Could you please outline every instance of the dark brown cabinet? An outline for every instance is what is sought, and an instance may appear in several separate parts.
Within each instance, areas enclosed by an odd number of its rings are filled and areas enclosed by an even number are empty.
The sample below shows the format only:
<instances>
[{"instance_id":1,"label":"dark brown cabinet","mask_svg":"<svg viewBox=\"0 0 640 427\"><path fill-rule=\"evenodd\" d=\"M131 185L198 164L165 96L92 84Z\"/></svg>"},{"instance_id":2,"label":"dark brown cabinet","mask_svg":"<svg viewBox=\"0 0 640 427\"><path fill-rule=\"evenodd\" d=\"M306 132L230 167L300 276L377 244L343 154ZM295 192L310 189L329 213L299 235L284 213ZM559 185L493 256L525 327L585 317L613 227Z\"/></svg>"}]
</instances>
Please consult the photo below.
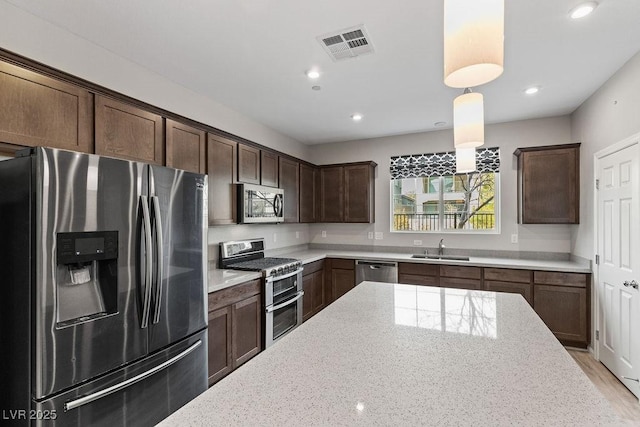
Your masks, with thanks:
<instances>
[{"instance_id":1,"label":"dark brown cabinet","mask_svg":"<svg viewBox=\"0 0 640 427\"><path fill-rule=\"evenodd\" d=\"M185 170L190 172L206 174L206 159L205 155L206 141L206 135L204 131L167 118L165 131L166 139L166 166Z\"/></svg>"},{"instance_id":2,"label":"dark brown cabinet","mask_svg":"<svg viewBox=\"0 0 640 427\"><path fill-rule=\"evenodd\" d=\"M336 300L355 287L355 261L346 259L328 259L326 264L329 272L329 277L332 287L331 291L332 295L332 301Z\"/></svg>"},{"instance_id":3,"label":"dark brown cabinet","mask_svg":"<svg viewBox=\"0 0 640 427\"><path fill-rule=\"evenodd\" d=\"M491 268L484 268L484 289L490 291L513 293L518 293L522 295L532 307L533 305L533 289L531 281L532 279L532 272L528 270L520 270Z\"/></svg>"},{"instance_id":4,"label":"dark brown cabinet","mask_svg":"<svg viewBox=\"0 0 640 427\"><path fill-rule=\"evenodd\" d=\"M93 95L85 89L0 61L0 141L18 146L45 146L89 153L94 152L93 135Z\"/></svg>"},{"instance_id":5,"label":"dark brown cabinet","mask_svg":"<svg viewBox=\"0 0 640 427\"><path fill-rule=\"evenodd\" d=\"M279 187L284 190L284 222L293 223L299 222L299 163L289 159L281 157L279 163Z\"/></svg>"},{"instance_id":6,"label":"dark brown cabinet","mask_svg":"<svg viewBox=\"0 0 640 427\"><path fill-rule=\"evenodd\" d=\"M451 265L440 265L440 287L456 288L474 290L482 290L482 268L478 267L471 267Z\"/></svg>"},{"instance_id":7,"label":"dark brown cabinet","mask_svg":"<svg viewBox=\"0 0 640 427\"><path fill-rule=\"evenodd\" d=\"M278 163L279 156L275 153L263 150L261 150L261 167L260 171L261 175L261 185L269 186L274 187L278 187L279 161Z\"/></svg>"},{"instance_id":8,"label":"dark brown cabinet","mask_svg":"<svg viewBox=\"0 0 640 427\"><path fill-rule=\"evenodd\" d=\"M371 223L375 221L374 211L375 207L375 193L374 188L376 162L360 162L341 165L329 165L320 167L320 190L319 199L320 209L319 222L336 222Z\"/></svg>"},{"instance_id":9,"label":"dark brown cabinet","mask_svg":"<svg viewBox=\"0 0 640 427\"><path fill-rule=\"evenodd\" d=\"M242 144L238 144L237 148L238 156L238 176L237 181L240 182L252 184L260 184L260 151L259 149Z\"/></svg>"},{"instance_id":10,"label":"dark brown cabinet","mask_svg":"<svg viewBox=\"0 0 640 427\"><path fill-rule=\"evenodd\" d=\"M299 195L300 223L313 223L317 221L317 192L319 177L318 168L306 165L307 164L300 164L300 193Z\"/></svg>"},{"instance_id":11,"label":"dark brown cabinet","mask_svg":"<svg viewBox=\"0 0 640 427\"><path fill-rule=\"evenodd\" d=\"M104 96L96 95L95 100L95 150L96 154L160 165L164 165L164 147L163 120L161 116Z\"/></svg>"},{"instance_id":12,"label":"dark brown cabinet","mask_svg":"<svg viewBox=\"0 0 640 427\"><path fill-rule=\"evenodd\" d=\"M237 147L237 143L229 139L209 134L207 144L207 167L209 192L208 203L208 219L210 225L229 224L233 224L237 223L237 193L235 185L236 181Z\"/></svg>"},{"instance_id":13,"label":"dark brown cabinet","mask_svg":"<svg viewBox=\"0 0 640 427\"><path fill-rule=\"evenodd\" d=\"M520 222L526 224L579 224L579 202L580 187L579 172L580 168L579 155L580 144L569 144L565 145L519 148L514 153L518 158L518 217Z\"/></svg>"},{"instance_id":14,"label":"dark brown cabinet","mask_svg":"<svg viewBox=\"0 0 640 427\"><path fill-rule=\"evenodd\" d=\"M303 321L305 321L323 309L326 305L327 297L325 290L324 260L319 260L304 266L303 285L304 294L303 299Z\"/></svg>"},{"instance_id":15,"label":"dark brown cabinet","mask_svg":"<svg viewBox=\"0 0 640 427\"><path fill-rule=\"evenodd\" d=\"M216 382L257 354L262 350L262 313L261 280L255 280L209 294L208 299L209 310L208 321L208 356L209 386Z\"/></svg>"},{"instance_id":16,"label":"dark brown cabinet","mask_svg":"<svg viewBox=\"0 0 640 427\"><path fill-rule=\"evenodd\" d=\"M398 263L398 279L399 283L431 286L439 286L439 266L431 264L409 263Z\"/></svg>"}]
</instances>

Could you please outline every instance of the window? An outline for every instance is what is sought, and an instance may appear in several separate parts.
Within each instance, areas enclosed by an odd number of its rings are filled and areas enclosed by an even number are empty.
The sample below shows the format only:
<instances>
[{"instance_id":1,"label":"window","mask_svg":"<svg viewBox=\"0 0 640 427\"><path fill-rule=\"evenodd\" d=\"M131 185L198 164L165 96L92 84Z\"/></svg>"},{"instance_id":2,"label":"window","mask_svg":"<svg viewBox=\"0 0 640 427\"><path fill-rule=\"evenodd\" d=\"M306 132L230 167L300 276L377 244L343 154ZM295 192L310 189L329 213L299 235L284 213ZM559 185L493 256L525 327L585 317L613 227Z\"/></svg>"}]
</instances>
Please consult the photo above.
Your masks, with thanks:
<instances>
[{"instance_id":1,"label":"window","mask_svg":"<svg viewBox=\"0 0 640 427\"><path fill-rule=\"evenodd\" d=\"M430 232L499 232L498 210L499 180L499 151L495 149L478 150L477 163L478 171L466 174L455 175L455 153L441 153L396 157L392 158L391 166L392 186L392 212L391 231Z\"/></svg>"}]
</instances>

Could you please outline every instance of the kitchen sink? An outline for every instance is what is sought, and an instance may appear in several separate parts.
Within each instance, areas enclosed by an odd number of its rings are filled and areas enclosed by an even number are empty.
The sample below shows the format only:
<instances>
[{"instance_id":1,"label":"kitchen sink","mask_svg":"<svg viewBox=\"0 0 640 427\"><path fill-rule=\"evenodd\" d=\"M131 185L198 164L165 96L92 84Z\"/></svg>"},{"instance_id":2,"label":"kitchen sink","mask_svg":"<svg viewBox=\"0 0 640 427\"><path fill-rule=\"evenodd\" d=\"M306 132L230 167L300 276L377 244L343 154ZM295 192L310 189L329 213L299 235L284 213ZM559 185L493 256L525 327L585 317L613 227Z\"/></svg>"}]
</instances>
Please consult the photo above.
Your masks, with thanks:
<instances>
[{"instance_id":1,"label":"kitchen sink","mask_svg":"<svg viewBox=\"0 0 640 427\"><path fill-rule=\"evenodd\" d=\"M467 256L443 255L439 255L421 254L415 254L410 257L415 258L423 259L444 260L467 261L469 261L469 257Z\"/></svg>"}]
</instances>

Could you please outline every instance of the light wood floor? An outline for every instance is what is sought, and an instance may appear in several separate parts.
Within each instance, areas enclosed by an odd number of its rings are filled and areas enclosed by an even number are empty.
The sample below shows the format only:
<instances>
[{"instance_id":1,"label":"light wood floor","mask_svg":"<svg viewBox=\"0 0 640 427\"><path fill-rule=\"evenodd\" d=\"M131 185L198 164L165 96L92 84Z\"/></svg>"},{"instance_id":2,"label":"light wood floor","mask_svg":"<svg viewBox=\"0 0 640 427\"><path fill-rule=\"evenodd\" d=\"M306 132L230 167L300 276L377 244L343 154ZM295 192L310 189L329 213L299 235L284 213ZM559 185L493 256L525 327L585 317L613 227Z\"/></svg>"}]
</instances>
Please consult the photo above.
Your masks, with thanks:
<instances>
[{"instance_id":1,"label":"light wood floor","mask_svg":"<svg viewBox=\"0 0 640 427\"><path fill-rule=\"evenodd\" d=\"M611 404L615 412L623 419L629 421L629 425L640 425L640 404L637 398L601 363L595 360L589 352L566 349L585 373Z\"/></svg>"}]
</instances>

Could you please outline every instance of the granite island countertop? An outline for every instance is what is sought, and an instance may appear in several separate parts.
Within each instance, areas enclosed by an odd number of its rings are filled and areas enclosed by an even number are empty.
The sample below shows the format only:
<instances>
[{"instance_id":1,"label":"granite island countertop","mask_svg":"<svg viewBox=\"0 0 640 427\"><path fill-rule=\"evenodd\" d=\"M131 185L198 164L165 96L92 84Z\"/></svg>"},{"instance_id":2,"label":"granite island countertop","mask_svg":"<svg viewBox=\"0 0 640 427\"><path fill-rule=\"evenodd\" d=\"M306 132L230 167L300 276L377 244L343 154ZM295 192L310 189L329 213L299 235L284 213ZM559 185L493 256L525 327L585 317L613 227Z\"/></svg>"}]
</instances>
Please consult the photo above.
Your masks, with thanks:
<instances>
[{"instance_id":1,"label":"granite island countertop","mask_svg":"<svg viewBox=\"0 0 640 427\"><path fill-rule=\"evenodd\" d=\"M163 426L206 425L432 425L616 425L620 423L608 403L522 297L511 294L371 282L364 282L163 421Z\"/></svg>"}]
</instances>

